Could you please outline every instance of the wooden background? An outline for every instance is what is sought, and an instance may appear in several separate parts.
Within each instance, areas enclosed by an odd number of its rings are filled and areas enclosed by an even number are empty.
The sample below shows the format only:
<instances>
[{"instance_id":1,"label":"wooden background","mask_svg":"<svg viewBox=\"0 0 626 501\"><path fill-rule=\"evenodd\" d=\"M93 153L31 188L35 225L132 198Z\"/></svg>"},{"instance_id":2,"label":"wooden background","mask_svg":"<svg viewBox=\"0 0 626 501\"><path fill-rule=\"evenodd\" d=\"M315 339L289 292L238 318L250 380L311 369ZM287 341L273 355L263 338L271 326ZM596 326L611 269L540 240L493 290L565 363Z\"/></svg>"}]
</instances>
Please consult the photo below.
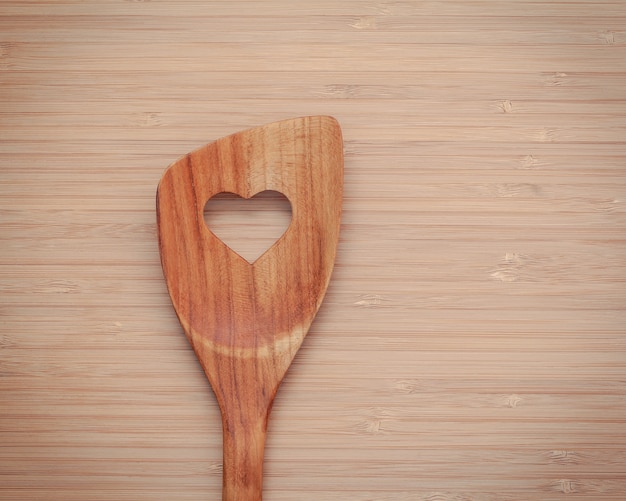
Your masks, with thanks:
<instances>
[{"instance_id":1,"label":"wooden background","mask_svg":"<svg viewBox=\"0 0 626 501\"><path fill-rule=\"evenodd\" d=\"M179 156L221 136L277 120L311 114L333 114L343 126L346 160L344 217L337 264L327 298L277 397L271 420L266 455L266 501L523 501L626 500L626 1L496 0L404 1L345 0L243 1L1 0L0 21L0 500L219 500L221 487L221 425L215 399L174 315L162 277L155 231L155 188L164 169ZM252 222L237 226L248 237L257 217L282 218L281 209L254 213L243 207Z\"/></svg>"}]
</instances>

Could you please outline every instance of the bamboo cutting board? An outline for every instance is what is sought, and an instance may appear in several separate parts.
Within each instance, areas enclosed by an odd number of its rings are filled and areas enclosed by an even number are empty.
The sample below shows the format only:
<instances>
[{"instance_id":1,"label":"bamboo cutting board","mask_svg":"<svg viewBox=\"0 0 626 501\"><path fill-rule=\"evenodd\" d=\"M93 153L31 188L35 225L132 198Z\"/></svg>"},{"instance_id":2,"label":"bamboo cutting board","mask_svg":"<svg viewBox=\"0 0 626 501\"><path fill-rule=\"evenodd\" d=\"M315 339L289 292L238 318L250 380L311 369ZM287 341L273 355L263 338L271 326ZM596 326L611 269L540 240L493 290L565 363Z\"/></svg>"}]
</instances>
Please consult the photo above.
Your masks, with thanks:
<instances>
[{"instance_id":1,"label":"bamboo cutting board","mask_svg":"<svg viewBox=\"0 0 626 501\"><path fill-rule=\"evenodd\" d=\"M626 500L626 3L619 1L265 1L4 1L0 10L0 500L218 500L221 494L221 423L216 400L172 310L160 266L156 235L155 190L164 169L179 157L220 137L278 120L307 115L333 115L342 126L345 148L344 209L336 264L326 299L279 391L272 412L266 447L264 498L268 501L525 501ZM209 220L244 249L268 246L290 218L283 200L271 196L253 206L220 199Z\"/></svg>"}]
</instances>

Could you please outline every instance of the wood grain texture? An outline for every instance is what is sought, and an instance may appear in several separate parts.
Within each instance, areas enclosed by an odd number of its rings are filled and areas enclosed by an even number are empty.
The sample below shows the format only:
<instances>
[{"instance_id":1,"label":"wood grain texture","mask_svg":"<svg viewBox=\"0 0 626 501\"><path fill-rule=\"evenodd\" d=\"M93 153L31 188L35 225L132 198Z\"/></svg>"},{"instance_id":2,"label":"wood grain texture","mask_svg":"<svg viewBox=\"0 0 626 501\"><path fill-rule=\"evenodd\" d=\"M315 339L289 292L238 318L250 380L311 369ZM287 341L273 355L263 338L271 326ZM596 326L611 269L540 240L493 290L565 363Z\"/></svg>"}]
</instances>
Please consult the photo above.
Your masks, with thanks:
<instances>
[{"instance_id":1,"label":"wood grain texture","mask_svg":"<svg viewBox=\"0 0 626 501\"><path fill-rule=\"evenodd\" d=\"M345 146L344 210L336 265L326 299L275 400L266 448L264 498L268 501L554 501L564 499L622 501L626 496L626 4L620 0L280 1L177 1L2 1L0 12L0 500L219 500L222 471L221 425L217 402L172 310L159 263L153 193L167 165L208 142L254 126L304 115L334 115L342 126Z\"/></svg>"},{"instance_id":2,"label":"wood grain texture","mask_svg":"<svg viewBox=\"0 0 626 501\"><path fill-rule=\"evenodd\" d=\"M343 183L343 145L340 126L331 116L315 116L284 120L233 134L202 147L174 162L163 175L157 189L157 225L161 262L169 293L178 318L213 389L221 411L223 427L223 501L261 501L262 495L264 450L269 416L277 390L303 341L326 293L335 260L339 236ZM213 197L222 193L236 194L247 200L267 191L282 193L294 207L289 228L259 257L251 262L222 241L205 222L204 210Z\"/></svg>"}]
</instances>

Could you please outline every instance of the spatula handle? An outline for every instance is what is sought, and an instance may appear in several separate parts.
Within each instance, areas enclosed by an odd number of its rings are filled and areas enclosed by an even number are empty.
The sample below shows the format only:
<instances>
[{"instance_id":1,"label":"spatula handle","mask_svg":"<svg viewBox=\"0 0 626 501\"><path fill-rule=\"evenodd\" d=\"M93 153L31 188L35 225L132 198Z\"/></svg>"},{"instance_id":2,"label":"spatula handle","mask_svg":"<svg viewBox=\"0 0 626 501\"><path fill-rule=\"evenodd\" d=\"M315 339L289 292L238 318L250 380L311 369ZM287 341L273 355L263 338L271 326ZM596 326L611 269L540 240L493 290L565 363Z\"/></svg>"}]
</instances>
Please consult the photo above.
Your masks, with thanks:
<instances>
[{"instance_id":1,"label":"spatula handle","mask_svg":"<svg viewBox=\"0 0 626 501\"><path fill-rule=\"evenodd\" d=\"M262 501L262 487L263 463L267 424L267 416L251 416L242 409L238 409L244 412L234 412L240 416L233 415L232 409L229 416L223 416L223 501Z\"/></svg>"},{"instance_id":2,"label":"spatula handle","mask_svg":"<svg viewBox=\"0 0 626 501\"><path fill-rule=\"evenodd\" d=\"M277 389L277 384L263 384L264 376L275 369L268 359L251 361L246 358L238 358L225 355L217 355L212 360L213 368L224 373L221 377L212 383L221 410L223 429L223 501L262 501L263 460L269 415ZM269 379L275 380L280 378L273 377Z\"/></svg>"}]
</instances>

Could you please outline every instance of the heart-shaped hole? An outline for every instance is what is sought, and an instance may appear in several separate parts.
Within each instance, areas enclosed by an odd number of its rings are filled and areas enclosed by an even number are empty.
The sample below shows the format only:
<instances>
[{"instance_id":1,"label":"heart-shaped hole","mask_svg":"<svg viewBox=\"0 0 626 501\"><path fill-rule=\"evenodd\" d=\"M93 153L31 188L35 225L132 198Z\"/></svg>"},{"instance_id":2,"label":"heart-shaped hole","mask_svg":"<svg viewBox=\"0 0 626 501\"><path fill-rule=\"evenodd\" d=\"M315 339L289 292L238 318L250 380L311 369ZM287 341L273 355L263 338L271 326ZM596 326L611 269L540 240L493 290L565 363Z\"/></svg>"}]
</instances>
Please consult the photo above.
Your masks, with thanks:
<instances>
[{"instance_id":1,"label":"heart-shaped hole","mask_svg":"<svg viewBox=\"0 0 626 501\"><path fill-rule=\"evenodd\" d=\"M245 199L233 193L223 192L214 196L207 201L204 208L204 219L207 227L231 249L252 264L283 235L291 222L292 214L291 205L286 196L279 192L267 190L257 194L249 199Z\"/></svg>"}]
</instances>

